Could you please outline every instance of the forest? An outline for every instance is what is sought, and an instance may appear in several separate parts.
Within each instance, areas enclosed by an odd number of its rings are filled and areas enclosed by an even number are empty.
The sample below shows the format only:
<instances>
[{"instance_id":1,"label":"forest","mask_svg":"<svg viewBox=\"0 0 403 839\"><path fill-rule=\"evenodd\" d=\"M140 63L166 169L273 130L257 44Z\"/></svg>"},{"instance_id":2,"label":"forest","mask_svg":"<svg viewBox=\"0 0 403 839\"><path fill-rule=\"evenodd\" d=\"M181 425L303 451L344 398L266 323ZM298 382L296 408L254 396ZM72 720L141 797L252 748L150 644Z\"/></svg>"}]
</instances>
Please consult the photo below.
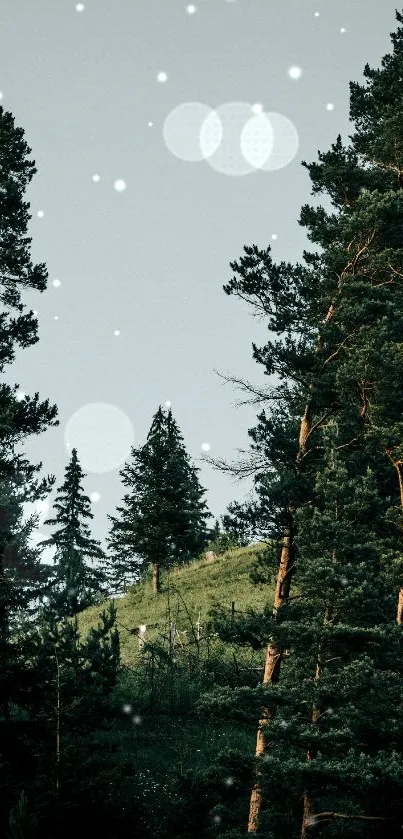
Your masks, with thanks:
<instances>
[{"instance_id":1,"label":"forest","mask_svg":"<svg viewBox=\"0 0 403 839\"><path fill-rule=\"evenodd\" d=\"M350 117L353 133L307 164L314 203L302 205L299 221L312 245L301 263L273 262L270 249L245 244L223 289L267 324L267 343L251 347L264 385L229 378L258 410L246 457L233 463L208 457L215 469L253 477L253 497L232 504L213 525L200 480L172 410L157 407L144 445L134 446L121 474L122 503L111 515L106 552L90 533L91 503L84 491L79 452L73 448L53 505L50 537L34 548L30 539L37 523L35 515L24 519L23 505L46 499L56 480L26 458L24 442L58 424L58 408L36 394L17 396L18 385L0 384L0 835L8 839L80 839L91 835L113 839L239 839L249 833L267 839L394 839L402 835L403 817L403 161L403 14L396 12L397 28L379 68L364 67L362 84L350 81ZM14 363L16 352L38 342L38 320L24 303L24 289L47 290L47 265L33 263L28 228L31 216L25 193L37 170L24 134L11 113L0 107L0 363L2 372ZM44 563L41 555L48 544L55 549L53 564Z\"/></svg>"}]
</instances>

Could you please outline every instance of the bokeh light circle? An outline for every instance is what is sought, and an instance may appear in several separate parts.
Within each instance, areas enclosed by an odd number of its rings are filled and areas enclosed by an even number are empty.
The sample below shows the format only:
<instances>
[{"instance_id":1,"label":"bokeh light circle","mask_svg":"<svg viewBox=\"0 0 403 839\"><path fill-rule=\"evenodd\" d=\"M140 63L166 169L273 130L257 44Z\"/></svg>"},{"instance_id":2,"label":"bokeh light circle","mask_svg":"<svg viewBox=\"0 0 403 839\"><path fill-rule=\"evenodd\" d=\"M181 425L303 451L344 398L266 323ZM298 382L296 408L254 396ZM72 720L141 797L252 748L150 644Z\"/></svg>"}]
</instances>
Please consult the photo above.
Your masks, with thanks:
<instances>
[{"instance_id":1,"label":"bokeh light circle","mask_svg":"<svg viewBox=\"0 0 403 839\"><path fill-rule=\"evenodd\" d=\"M107 473L122 465L129 455L134 439L134 430L128 417L121 409L106 403L88 403L75 412L66 424L64 435L66 447L71 454L72 449L76 448L80 464L84 472Z\"/></svg>"},{"instance_id":2,"label":"bokeh light circle","mask_svg":"<svg viewBox=\"0 0 403 839\"><path fill-rule=\"evenodd\" d=\"M177 157L186 162L198 162L214 153L219 146L222 138L222 127L220 121L214 118L214 113L210 107L200 102L186 102L174 108L165 119L163 127L163 136L168 149ZM210 115L213 115L208 124L209 128L205 135L203 149L200 142L201 128Z\"/></svg>"},{"instance_id":3,"label":"bokeh light circle","mask_svg":"<svg viewBox=\"0 0 403 839\"><path fill-rule=\"evenodd\" d=\"M229 102L219 106L207 116L202 125L200 135L200 144L208 163L220 173L233 176L240 176L248 174L254 171L255 167L247 160L241 147L240 139L244 126L251 117L252 112L250 103L244 102ZM205 151L209 144L208 139L218 120L222 127L222 138L220 144L214 152L207 155Z\"/></svg>"},{"instance_id":4,"label":"bokeh light circle","mask_svg":"<svg viewBox=\"0 0 403 839\"><path fill-rule=\"evenodd\" d=\"M265 162L261 165L260 169L264 171L274 171L286 167L296 156L299 146L299 138L297 130L292 121L280 113L274 112L265 112L266 117L268 118L272 127L274 140L273 147L271 153Z\"/></svg>"},{"instance_id":5,"label":"bokeh light circle","mask_svg":"<svg viewBox=\"0 0 403 839\"><path fill-rule=\"evenodd\" d=\"M274 132L270 121L265 113L258 113L249 119L242 130L240 140L241 150L247 162L255 168L262 168L263 164L269 159L274 146Z\"/></svg>"}]
</instances>

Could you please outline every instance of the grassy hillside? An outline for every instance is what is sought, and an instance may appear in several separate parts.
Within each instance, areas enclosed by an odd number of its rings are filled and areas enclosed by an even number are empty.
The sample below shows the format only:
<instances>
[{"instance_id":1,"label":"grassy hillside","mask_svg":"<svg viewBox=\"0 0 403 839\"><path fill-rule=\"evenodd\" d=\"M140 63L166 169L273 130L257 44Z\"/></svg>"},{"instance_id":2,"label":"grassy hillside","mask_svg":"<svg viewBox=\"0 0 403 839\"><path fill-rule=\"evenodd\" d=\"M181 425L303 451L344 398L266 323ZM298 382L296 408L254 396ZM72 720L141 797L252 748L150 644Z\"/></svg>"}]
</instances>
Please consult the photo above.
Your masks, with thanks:
<instances>
[{"instance_id":1,"label":"grassy hillside","mask_svg":"<svg viewBox=\"0 0 403 839\"><path fill-rule=\"evenodd\" d=\"M208 626L208 612L218 604L229 612L235 603L235 614L252 608L258 610L273 599L273 591L267 586L255 586L250 581L250 571L257 554L264 549L264 544L229 551L211 562L201 559L162 575L162 592L158 595L153 594L151 580L137 585L116 601L123 667L114 694L114 703L118 713L111 730L97 735L97 748L113 750L115 763L125 767L123 783L128 798L152 803L147 812L147 824L152 836L161 837L176 835L174 826L181 812L186 812L190 836L198 824L200 812L208 825L211 821L212 810L224 782L224 796L229 794L224 779L237 773L238 760L230 755L237 753L252 757L255 751L257 719L248 722L211 716L208 712L197 713L198 698L213 687L223 685L256 684L261 681L265 651L239 647L219 640ZM234 781L240 818L248 818L249 783ZM83 634L97 622L101 606L96 606L79 615L79 627ZM140 648L138 637L129 631L147 625L144 648ZM170 648L169 623L175 624L177 632L174 643ZM196 643L198 620L200 640ZM180 836L184 827L181 821L180 826ZM187 780L189 772L193 780Z\"/></svg>"},{"instance_id":2,"label":"grassy hillside","mask_svg":"<svg viewBox=\"0 0 403 839\"><path fill-rule=\"evenodd\" d=\"M251 567L257 553L264 549L264 545L260 544L250 547L231 550L209 562L203 558L183 567L174 569L168 574L162 572L162 589L159 595L152 594L151 580L141 583L131 589L124 597L117 599L117 626L120 631L122 663L130 666L136 664L140 655L138 637L130 631L146 624L146 641L152 642L166 634L170 623L175 623L178 643L191 639L197 631L197 622L200 621L200 633L202 637L209 610L217 604L231 612L233 602L237 613L251 608L260 610L266 602L272 600L273 592L266 586L253 585L249 578ZM89 608L79 616L79 629L84 633L93 625L97 623L100 606Z\"/></svg>"}]
</instances>

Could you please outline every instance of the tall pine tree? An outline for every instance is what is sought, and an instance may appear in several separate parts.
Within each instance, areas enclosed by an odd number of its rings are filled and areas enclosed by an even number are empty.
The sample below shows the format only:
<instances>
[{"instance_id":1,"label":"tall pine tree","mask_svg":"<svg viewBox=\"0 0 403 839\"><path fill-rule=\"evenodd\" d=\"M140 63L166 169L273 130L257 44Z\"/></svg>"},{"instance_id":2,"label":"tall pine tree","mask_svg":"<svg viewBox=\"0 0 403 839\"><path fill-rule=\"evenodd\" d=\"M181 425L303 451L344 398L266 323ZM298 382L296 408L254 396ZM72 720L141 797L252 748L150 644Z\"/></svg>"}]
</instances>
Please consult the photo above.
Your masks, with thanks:
<instances>
[{"instance_id":1,"label":"tall pine tree","mask_svg":"<svg viewBox=\"0 0 403 839\"><path fill-rule=\"evenodd\" d=\"M40 401L39 394L17 398L18 384L10 386L2 382L0 386L0 760L1 803L0 808L0 833L5 831L13 788L13 772L18 761L18 741L21 724L20 714L25 702L25 689L29 680L27 665L32 648L20 628L20 616L35 594L34 588L44 583L44 573L40 563L39 552L29 548L28 538L32 523L23 524L23 505L46 497L54 482L53 475L41 480L36 477L43 464L32 465L18 449L30 435L41 433L51 426L58 425L56 406L51 406L48 401ZM16 349L32 346L38 341L37 321L32 311L26 311L21 295L25 289L46 290L48 274L44 264L34 264L31 257L31 239L27 234L30 218L29 205L24 199L25 192L36 171L34 162L29 158L31 151L24 139L24 131L15 125L13 115L0 108L0 372L14 361Z\"/></svg>"},{"instance_id":2,"label":"tall pine tree","mask_svg":"<svg viewBox=\"0 0 403 839\"><path fill-rule=\"evenodd\" d=\"M85 520L93 518L90 499L84 492L81 483L85 476L78 460L77 450L73 448L70 461L65 469L65 481L59 489L53 506L57 512L55 518L48 519L43 523L59 527L50 538L41 542L42 546L55 546L55 567L49 600L52 607L60 617L74 615L91 605L104 591L105 578L101 566L94 567L93 562L104 563L105 556L98 541L91 539L90 530Z\"/></svg>"},{"instance_id":3,"label":"tall pine tree","mask_svg":"<svg viewBox=\"0 0 403 839\"><path fill-rule=\"evenodd\" d=\"M48 400L40 402L38 392L32 397L17 398L18 385L11 387L3 382L0 386L0 659L0 709L4 718L8 720L11 714L10 705L21 672L16 663L16 656L21 664L21 650L11 638L10 627L16 610L23 602L22 592L28 578L39 580L41 574L38 553L26 551L27 543L21 538L23 502L44 499L55 480L51 476L40 481L34 478L43 466L30 464L16 449L30 435L40 433L53 424L58 426L56 406L50 406ZM0 108L0 297L2 308L0 315L0 371L14 361L16 347L30 347L38 341L37 322L32 311L25 312L20 292L27 287L43 292L47 282L47 272L44 264L33 264L30 253L31 241L27 234L29 219L29 204L24 201L24 193L36 171L34 162L28 158L31 151L24 139L24 130L15 126L12 114Z\"/></svg>"},{"instance_id":4,"label":"tall pine tree","mask_svg":"<svg viewBox=\"0 0 403 839\"><path fill-rule=\"evenodd\" d=\"M342 448L349 459L339 473L339 494L351 480L356 493L368 470L376 484L379 505L372 510L373 539L377 533L378 555L375 566L386 562L389 549L398 553L396 541L402 531L403 490L402 405L401 401L403 308L401 288L403 257L401 242L403 149L401 139L403 107L402 103L403 29L392 35L394 54L384 57L381 70L364 69L367 86L351 84L351 117L358 127L347 148L339 136L329 153L319 155L319 163L307 165L315 193L327 192L336 213L327 212L321 207L302 207L300 223L308 228L308 238L321 248L321 254L304 252L305 266L273 266L268 252L245 247L246 256L232 266L237 275L225 289L248 301L267 316L269 329L280 337L253 352L267 375L277 374L279 382L262 396L277 407L275 411L261 413L258 426L250 432L254 449L264 461L256 478L258 501L250 510L234 505L234 516L256 521L273 536L278 535L280 522L283 536L274 607L274 623L279 625L290 602L290 578L296 573L299 597L305 597L298 582L303 573L303 545L312 546L313 527L306 510L316 509L318 481ZM284 649L280 625L274 628L266 659L265 678L268 696L273 696ZM389 574L389 596L399 600L394 618L400 625L403 617L403 599L399 577L401 570L395 552L394 572ZM261 803L259 783L252 797L249 830L256 831ZM309 817L312 795L305 793L303 836L319 824ZM268 705L259 736L257 753L262 759L265 749L264 722L276 727ZM371 540L367 534L364 542L355 541L356 562L365 561L365 546ZM335 425L339 439L329 447L325 439L325 427ZM383 638L393 644L394 632L390 610ZM368 585L368 609L382 580L375 573L373 589ZM332 585L330 572L323 577L323 598ZM312 578L321 586L319 567L312 559ZM314 682L322 678L322 664L314 666ZM341 564L347 552L340 535ZM282 795L288 796L288 783L283 775ZM381 610L375 617L380 626L385 620ZM342 818L355 820L353 800L351 812ZM352 523L345 539L353 539ZM308 749L312 766L315 749ZM351 585L360 590L358 576ZM293 690L289 680L283 694ZM397 673L402 664L399 657L396 662ZM321 550L325 551L325 528Z\"/></svg>"},{"instance_id":5,"label":"tall pine tree","mask_svg":"<svg viewBox=\"0 0 403 839\"><path fill-rule=\"evenodd\" d=\"M117 508L121 518L109 516L112 523L109 539L111 579L115 589L121 588L125 581L135 581L142 568L152 566L154 593L160 592L160 570L172 564L182 564L199 555L208 542L207 520L210 516L203 497L207 491L200 486L197 474L199 470L192 465L184 445L183 438L170 409L165 413L161 405L153 418L145 445L132 449L131 460L121 471L122 482L129 489L123 498L124 506Z\"/></svg>"}]
</instances>

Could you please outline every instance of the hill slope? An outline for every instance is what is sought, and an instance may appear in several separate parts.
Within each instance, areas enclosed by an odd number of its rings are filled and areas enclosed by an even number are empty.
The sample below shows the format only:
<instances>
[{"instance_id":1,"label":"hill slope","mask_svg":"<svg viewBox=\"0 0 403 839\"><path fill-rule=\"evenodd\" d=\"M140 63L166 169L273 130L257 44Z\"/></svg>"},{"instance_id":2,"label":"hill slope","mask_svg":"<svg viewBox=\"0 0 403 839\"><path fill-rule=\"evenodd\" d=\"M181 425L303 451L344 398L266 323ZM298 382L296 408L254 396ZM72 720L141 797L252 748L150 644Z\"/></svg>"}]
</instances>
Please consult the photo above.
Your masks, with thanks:
<instances>
[{"instance_id":1,"label":"hill slope","mask_svg":"<svg viewBox=\"0 0 403 839\"><path fill-rule=\"evenodd\" d=\"M169 624L175 624L177 643L198 633L202 634L209 610L217 604L231 612L233 602L236 613L252 608L259 610L273 597L273 591L267 586L252 584L249 577L252 565L258 553L265 549L263 544L257 544L249 547L231 550L209 562L205 558L197 560L188 565L173 569L169 574L162 572L161 593L155 596L152 591L151 581L142 582L130 589L125 596L116 600L117 612L117 627L120 633L122 662L127 665L135 664L139 656L139 639L136 633L140 625L147 626L145 637L149 642L168 632ZM79 616L79 628L84 633L96 623L102 606L96 606L88 609Z\"/></svg>"}]
</instances>

